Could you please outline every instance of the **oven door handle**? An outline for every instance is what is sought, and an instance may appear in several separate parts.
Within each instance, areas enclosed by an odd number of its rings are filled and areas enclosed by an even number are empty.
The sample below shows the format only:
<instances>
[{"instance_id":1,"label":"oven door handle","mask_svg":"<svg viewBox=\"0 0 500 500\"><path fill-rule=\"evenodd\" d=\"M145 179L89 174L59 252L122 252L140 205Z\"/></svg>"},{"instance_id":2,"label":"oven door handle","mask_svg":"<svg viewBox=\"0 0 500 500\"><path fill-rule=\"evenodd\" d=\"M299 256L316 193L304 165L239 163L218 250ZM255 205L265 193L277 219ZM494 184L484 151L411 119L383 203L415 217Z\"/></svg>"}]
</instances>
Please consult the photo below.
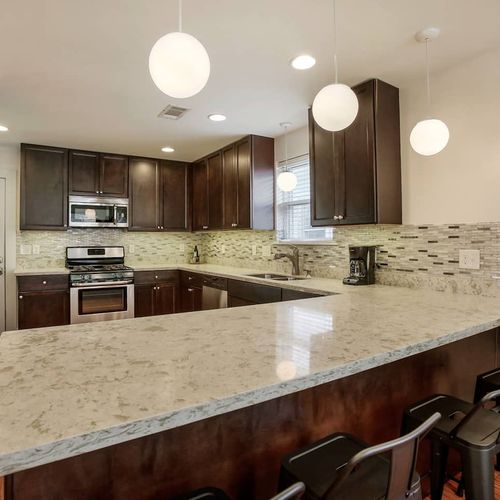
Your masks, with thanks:
<instances>
[{"instance_id":1,"label":"oven door handle","mask_svg":"<svg viewBox=\"0 0 500 500\"><path fill-rule=\"evenodd\" d=\"M84 288L82 287L98 289L107 288L111 288L126 285L132 285L134 281L124 280L122 281L117 281L99 284L91 283L81 283L79 284L75 283L71 285L72 287L77 288Z\"/></svg>"}]
</instances>

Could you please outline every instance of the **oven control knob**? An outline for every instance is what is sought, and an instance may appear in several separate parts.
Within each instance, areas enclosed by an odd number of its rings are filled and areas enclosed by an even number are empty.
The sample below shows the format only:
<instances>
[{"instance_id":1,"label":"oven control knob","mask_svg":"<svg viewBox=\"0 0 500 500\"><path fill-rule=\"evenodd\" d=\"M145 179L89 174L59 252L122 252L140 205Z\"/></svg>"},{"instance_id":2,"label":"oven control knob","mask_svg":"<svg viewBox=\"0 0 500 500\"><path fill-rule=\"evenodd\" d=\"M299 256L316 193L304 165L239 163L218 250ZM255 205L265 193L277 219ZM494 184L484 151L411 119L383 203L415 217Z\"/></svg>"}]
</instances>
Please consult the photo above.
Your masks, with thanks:
<instances>
[{"instance_id":1,"label":"oven control knob","mask_svg":"<svg viewBox=\"0 0 500 500\"><path fill-rule=\"evenodd\" d=\"M91 280L91 276L87 274L88 275L86 275L83 277L85 281L89 281Z\"/></svg>"}]
</instances>

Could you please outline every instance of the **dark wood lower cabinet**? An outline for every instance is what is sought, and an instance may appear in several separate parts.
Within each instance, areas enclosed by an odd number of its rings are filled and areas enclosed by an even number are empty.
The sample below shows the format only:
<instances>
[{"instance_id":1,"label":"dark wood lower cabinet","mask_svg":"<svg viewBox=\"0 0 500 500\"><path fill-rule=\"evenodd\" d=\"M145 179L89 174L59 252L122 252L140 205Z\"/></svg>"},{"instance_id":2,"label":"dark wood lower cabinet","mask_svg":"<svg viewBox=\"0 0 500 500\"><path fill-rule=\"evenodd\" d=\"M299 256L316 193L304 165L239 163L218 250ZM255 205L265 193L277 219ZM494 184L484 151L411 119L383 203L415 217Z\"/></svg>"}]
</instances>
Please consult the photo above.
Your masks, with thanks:
<instances>
[{"instance_id":1,"label":"dark wood lower cabinet","mask_svg":"<svg viewBox=\"0 0 500 500\"><path fill-rule=\"evenodd\" d=\"M198 286L183 286L182 291L182 312L202 311L202 297L203 291L202 287Z\"/></svg>"},{"instance_id":2,"label":"dark wood lower cabinet","mask_svg":"<svg viewBox=\"0 0 500 500\"><path fill-rule=\"evenodd\" d=\"M157 315L162 315L175 313L180 311L179 271L144 271L135 273L135 284L134 288L135 304L135 317L143 317Z\"/></svg>"},{"instance_id":3,"label":"dark wood lower cabinet","mask_svg":"<svg viewBox=\"0 0 500 500\"><path fill-rule=\"evenodd\" d=\"M44 275L42 276L26 276L18 277L18 329L24 329L66 325L70 323L69 308L69 288L68 277L65 275Z\"/></svg>"},{"instance_id":4,"label":"dark wood lower cabinet","mask_svg":"<svg viewBox=\"0 0 500 500\"><path fill-rule=\"evenodd\" d=\"M465 399L471 399L476 375L497 366L497 330L493 330L340 379L258 404L102 449L16 473L6 477L6 500L47 500L132 499L137 500L170 499L204 485L213 485L224 489L233 499L264 500L276 494L281 460L288 453L334 432L351 432L371 445L399 436L403 410L408 405L437 392L446 393ZM421 474L428 470L427 451L423 445L418 470Z\"/></svg>"},{"instance_id":5,"label":"dark wood lower cabinet","mask_svg":"<svg viewBox=\"0 0 500 500\"><path fill-rule=\"evenodd\" d=\"M234 307L246 305L266 303L279 302L282 300L282 289L278 286L274 286L264 285L236 280L228 280L228 303L229 307Z\"/></svg>"}]
</instances>

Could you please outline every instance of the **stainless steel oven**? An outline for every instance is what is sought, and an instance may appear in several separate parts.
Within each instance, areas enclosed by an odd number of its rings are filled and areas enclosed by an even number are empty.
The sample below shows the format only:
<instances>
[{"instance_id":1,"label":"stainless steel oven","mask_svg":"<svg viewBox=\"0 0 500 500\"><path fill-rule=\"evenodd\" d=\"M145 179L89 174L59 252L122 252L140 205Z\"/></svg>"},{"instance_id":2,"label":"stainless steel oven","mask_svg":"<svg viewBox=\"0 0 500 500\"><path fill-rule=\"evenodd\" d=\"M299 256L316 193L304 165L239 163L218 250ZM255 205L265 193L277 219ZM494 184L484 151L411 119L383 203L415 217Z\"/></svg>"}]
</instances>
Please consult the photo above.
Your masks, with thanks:
<instances>
[{"instance_id":1,"label":"stainless steel oven","mask_svg":"<svg viewBox=\"0 0 500 500\"><path fill-rule=\"evenodd\" d=\"M105 198L74 196L69 196L69 227L97 227L124 228L128 227L128 210L129 204L128 199L122 198Z\"/></svg>"},{"instance_id":2,"label":"stainless steel oven","mask_svg":"<svg viewBox=\"0 0 500 500\"><path fill-rule=\"evenodd\" d=\"M109 320L129 318L134 318L134 285L125 280L107 284L84 283L77 285L73 285L70 290L71 323L80 323Z\"/></svg>"}]
</instances>

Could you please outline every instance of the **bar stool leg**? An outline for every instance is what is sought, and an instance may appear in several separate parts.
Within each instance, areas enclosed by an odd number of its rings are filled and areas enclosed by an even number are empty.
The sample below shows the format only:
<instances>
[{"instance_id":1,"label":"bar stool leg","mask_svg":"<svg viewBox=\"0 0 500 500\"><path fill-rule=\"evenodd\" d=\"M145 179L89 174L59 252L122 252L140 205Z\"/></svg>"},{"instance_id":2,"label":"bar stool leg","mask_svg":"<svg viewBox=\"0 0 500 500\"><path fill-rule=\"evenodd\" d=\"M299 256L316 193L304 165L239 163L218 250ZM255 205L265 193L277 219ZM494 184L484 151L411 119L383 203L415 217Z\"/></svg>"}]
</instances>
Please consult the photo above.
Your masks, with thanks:
<instances>
[{"instance_id":1,"label":"bar stool leg","mask_svg":"<svg viewBox=\"0 0 500 500\"><path fill-rule=\"evenodd\" d=\"M448 453L448 447L444 445L441 441L432 439L431 444L431 500L441 500L443 493L447 465Z\"/></svg>"},{"instance_id":2,"label":"bar stool leg","mask_svg":"<svg viewBox=\"0 0 500 500\"><path fill-rule=\"evenodd\" d=\"M487 451L476 451L470 449L462 452L463 475L465 484L465 493L467 500L494 500L494 483L493 460L492 454Z\"/></svg>"}]
</instances>

